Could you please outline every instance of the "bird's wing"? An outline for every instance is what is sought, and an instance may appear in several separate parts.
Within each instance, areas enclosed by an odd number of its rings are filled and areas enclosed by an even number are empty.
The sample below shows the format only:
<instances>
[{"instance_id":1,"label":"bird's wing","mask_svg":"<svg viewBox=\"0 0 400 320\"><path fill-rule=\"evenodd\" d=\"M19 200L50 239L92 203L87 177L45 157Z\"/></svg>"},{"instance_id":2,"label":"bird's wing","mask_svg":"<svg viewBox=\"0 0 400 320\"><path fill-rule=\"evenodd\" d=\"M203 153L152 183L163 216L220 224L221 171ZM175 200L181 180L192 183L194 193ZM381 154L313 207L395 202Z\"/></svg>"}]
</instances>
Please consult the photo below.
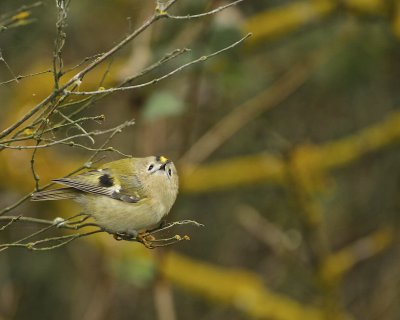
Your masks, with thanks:
<instances>
[{"instance_id":1,"label":"bird's wing","mask_svg":"<svg viewBox=\"0 0 400 320\"><path fill-rule=\"evenodd\" d=\"M113 174L112 170L106 169L101 169L99 170L92 170L82 174L65 178L55 179L53 181L81 191L93 194L101 195L126 202L134 203L142 200L138 193L131 192L122 186L118 178Z\"/></svg>"},{"instance_id":2,"label":"bird's wing","mask_svg":"<svg viewBox=\"0 0 400 320\"><path fill-rule=\"evenodd\" d=\"M31 200L34 201L57 200L69 199L73 199L75 198L81 194L81 191L73 188L68 187L66 188L62 188L50 190L47 190L33 193L31 196Z\"/></svg>"}]
</instances>

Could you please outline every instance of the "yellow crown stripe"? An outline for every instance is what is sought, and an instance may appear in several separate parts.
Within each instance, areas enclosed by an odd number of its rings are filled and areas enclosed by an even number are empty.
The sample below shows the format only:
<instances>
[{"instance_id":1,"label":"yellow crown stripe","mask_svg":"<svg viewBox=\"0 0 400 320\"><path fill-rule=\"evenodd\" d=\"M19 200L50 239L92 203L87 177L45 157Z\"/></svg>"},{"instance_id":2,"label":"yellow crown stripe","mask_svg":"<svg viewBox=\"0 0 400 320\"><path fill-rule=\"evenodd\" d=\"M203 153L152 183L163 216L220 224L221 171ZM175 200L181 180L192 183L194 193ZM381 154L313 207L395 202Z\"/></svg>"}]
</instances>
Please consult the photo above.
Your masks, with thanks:
<instances>
[{"instance_id":1,"label":"yellow crown stripe","mask_svg":"<svg viewBox=\"0 0 400 320\"><path fill-rule=\"evenodd\" d=\"M163 156L160 156L159 161L164 164L165 163L169 160L165 157Z\"/></svg>"}]
</instances>

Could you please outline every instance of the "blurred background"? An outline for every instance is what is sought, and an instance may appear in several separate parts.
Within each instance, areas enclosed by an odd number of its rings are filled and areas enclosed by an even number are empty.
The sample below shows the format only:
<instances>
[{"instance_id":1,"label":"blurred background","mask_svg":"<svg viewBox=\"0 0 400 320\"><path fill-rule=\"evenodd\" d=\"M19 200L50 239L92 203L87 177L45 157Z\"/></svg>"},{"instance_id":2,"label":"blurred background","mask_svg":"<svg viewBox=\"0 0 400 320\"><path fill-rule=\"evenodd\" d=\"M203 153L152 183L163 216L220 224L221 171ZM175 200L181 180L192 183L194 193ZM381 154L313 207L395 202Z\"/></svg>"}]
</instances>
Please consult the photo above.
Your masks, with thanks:
<instances>
[{"instance_id":1,"label":"blurred background","mask_svg":"<svg viewBox=\"0 0 400 320\"><path fill-rule=\"evenodd\" d=\"M84 123L87 130L104 130L134 117L136 124L115 137L109 145L125 153L140 156L163 154L176 161L181 180L180 194L167 220L193 219L204 224L205 228L177 227L173 232L190 235L191 240L163 249L148 250L140 244L117 241L110 235L101 234L81 239L55 250L36 252L15 248L0 252L0 319L157 319L164 320L187 319L337 319L390 320L400 319L400 245L399 240L400 142L400 62L400 2L379 0L311 1L246 1L215 14L188 20L163 19L155 23L136 39L85 77L80 90L96 90L100 83L109 88L142 70L176 48L191 48L189 52L163 65L136 83L140 83L159 77L191 60L224 48L252 31L252 36L243 43L204 62L196 64L159 83L139 89L115 93L98 100L79 116L105 115L105 121ZM47 0L26 10L20 6L36 2L1 0L0 10L5 28L0 28L0 82L49 69L52 65L57 13L55 2ZM62 55L65 69L73 67L85 58L105 52L138 27L154 12L155 2L134 0L71 1L68 13L65 44ZM3 131L53 90L53 74L46 73L0 84L0 124ZM35 184L30 165L32 150L5 150L0 151L0 208L6 208L34 189ZM92 151L65 145L59 145L36 152L36 167L40 185L67 174L87 160ZM72 203L32 203L26 201L6 214L51 219L71 216L80 209ZM168 12L175 15L195 14L211 10L228 2L208 0L196 1L179 0ZM1 243L9 242L30 234L39 228L33 224L17 223L0 232ZM103 153L105 162L122 158L117 153ZM55 133L59 138L78 133L71 129ZM79 67L64 76L68 79L78 71ZM82 144L92 146L89 140L81 139Z\"/></svg>"}]
</instances>

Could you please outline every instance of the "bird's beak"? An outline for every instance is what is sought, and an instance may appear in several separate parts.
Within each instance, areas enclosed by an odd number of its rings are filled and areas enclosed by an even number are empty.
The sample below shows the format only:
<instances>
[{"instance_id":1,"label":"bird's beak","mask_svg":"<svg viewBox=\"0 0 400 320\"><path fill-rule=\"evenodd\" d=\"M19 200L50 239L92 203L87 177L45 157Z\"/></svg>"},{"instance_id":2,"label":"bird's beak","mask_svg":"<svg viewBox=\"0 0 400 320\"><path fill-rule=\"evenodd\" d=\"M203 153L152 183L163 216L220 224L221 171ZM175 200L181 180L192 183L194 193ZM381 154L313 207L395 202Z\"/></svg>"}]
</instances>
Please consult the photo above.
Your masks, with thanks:
<instances>
[{"instance_id":1,"label":"bird's beak","mask_svg":"<svg viewBox=\"0 0 400 320\"><path fill-rule=\"evenodd\" d=\"M171 160L168 160L160 166L159 170L164 170L165 172L165 168L167 164L171 162Z\"/></svg>"}]
</instances>

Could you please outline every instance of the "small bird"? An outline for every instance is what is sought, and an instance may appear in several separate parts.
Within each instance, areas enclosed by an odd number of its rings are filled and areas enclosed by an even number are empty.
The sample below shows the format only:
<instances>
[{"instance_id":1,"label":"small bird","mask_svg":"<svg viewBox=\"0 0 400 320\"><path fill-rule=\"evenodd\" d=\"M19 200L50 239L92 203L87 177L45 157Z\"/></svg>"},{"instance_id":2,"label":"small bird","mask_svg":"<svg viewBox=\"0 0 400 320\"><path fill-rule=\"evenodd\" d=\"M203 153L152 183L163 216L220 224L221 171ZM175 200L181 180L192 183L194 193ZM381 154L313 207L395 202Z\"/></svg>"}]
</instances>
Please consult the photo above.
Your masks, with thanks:
<instances>
[{"instance_id":1,"label":"small bird","mask_svg":"<svg viewBox=\"0 0 400 320\"><path fill-rule=\"evenodd\" d=\"M135 237L139 234L158 226L163 218L168 214L177 197L178 191L178 177L176 168L172 161L163 156L152 156L141 158L128 158L110 162L103 165L97 169L73 176L52 180L67 187L33 193L31 197L33 201L72 199L77 202L83 207L84 213L93 217L99 226L110 233L128 235Z\"/></svg>"}]
</instances>

